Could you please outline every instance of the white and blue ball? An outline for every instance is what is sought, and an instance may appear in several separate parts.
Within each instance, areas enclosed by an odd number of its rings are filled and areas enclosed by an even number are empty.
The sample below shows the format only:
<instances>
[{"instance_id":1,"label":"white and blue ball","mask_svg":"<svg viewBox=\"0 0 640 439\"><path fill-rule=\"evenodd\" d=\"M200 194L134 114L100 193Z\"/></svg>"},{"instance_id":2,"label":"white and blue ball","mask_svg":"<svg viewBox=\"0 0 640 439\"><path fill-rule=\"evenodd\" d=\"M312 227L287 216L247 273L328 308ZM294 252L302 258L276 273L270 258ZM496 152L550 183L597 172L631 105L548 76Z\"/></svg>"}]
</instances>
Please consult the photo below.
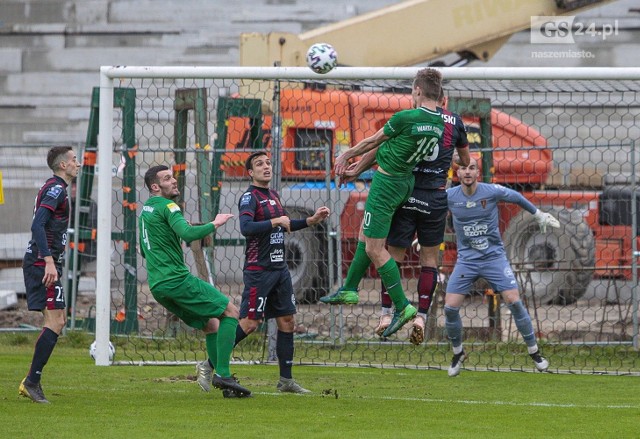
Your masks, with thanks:
<instances>
[{"instance_id":1,"label":"white and blue ball","mask_svg":"<svg viewBox=\"0 0 640 439\"><path fill-rule=\"evenodd\" d=\"M96 341L94 341L90 346L89 351L90 357L95 360L96 354ZM115 355L115 349L114 345L110 342L109 343L109 361L112 362Z\"/></svg>"},{"instance_id":2,"label":"white and blue ball","mask_svg":"<svg viewBox=\"0 0 640 439\"><path fill-rule=\"evenodd\" d=\"M306 57L307 65L316 73L321 74L325 74L329 72L337 66L337 52L329 43L316 43L309 47Z\"/></svg>"}]
</instances>

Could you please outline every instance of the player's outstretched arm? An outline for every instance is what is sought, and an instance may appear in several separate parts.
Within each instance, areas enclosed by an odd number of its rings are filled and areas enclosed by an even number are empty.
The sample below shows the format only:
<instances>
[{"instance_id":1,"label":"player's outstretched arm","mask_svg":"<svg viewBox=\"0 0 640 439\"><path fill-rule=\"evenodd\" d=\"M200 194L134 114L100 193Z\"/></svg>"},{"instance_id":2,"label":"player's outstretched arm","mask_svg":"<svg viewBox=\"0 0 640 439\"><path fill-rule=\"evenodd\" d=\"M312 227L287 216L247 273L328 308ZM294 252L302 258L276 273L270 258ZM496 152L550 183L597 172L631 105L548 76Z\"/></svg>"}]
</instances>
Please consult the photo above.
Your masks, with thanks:
<instances>
[{"instance_id":1,"label":"player's outstretched arm","mask_svg":"<svg viewBox=\"0 0 640 439\"><path fill-rule=\"evenodd\" d=\"M356 161L349 165L341 176L340 183L341 186L346 183L351 182L356 180L360 174L372 167L376 162L376 154L379 148L380 147L376 147L362 156L360 160Z\"/></svg>"},{"instance_id":2,"label":"player's outstretched arm","mask_svg":"<svg viewBox=\"0 0 640 439\"><path fill-rule=\"evenodd\" d=\"M195 240L203 239L204 238L215 231L215 226L213 222L197 225L192 225L185 219L180 211L171 213L168 219L169 224L173 231L185 242L189 243Z\"/></svg>"},{"instance_id":3,"label":"player's outstretched arm","mask_svg":"<svg viewBox=\"0 0 640 439\"><path fill-rule=\"evenodd\" d=\"M225 224L228 220L234 217L234 215L233 214L225 213L220 213L222 214L217 214L212 223L216 228L216 229L220 227Z\"/></svg>"},{"instance_id":4,"label":"player's outstretched arm","mask_svg":"<svg viewBox=\"0 0 640 439\"><path fill-rule=\"evenodd\" d=\"M335 160L334 170L336 176L342 176L348 166L348 162L350 159L366 153L376 148L389 138L384 133L384 129L382 128L373 135L360 141L357 145L340 154Z\"/></svg>"}]
</instances>

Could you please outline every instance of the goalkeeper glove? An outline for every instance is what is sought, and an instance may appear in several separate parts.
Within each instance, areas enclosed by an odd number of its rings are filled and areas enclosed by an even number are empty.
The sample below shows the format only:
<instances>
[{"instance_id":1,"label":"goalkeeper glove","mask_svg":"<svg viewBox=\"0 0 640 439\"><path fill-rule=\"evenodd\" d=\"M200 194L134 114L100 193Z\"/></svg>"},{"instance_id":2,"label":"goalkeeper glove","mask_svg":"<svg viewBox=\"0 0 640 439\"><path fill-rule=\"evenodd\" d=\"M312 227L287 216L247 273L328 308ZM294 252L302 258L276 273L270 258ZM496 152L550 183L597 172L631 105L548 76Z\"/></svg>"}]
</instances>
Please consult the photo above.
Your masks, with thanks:
<instances>
[{"instance_id":1,"label":"goalkeeper glove","mask_svg":"<svg viewBox=\"0 0 640 439\"><path fill-rule=\"evenodd\" d=\"M547 233L546 232L547 225L554 228L559 228L560 224L558 220L552 215L548 213L540 211L538 208L534 215L534 219L535 219L540 229L543 233Z\"/></svg>"}]
</instances>

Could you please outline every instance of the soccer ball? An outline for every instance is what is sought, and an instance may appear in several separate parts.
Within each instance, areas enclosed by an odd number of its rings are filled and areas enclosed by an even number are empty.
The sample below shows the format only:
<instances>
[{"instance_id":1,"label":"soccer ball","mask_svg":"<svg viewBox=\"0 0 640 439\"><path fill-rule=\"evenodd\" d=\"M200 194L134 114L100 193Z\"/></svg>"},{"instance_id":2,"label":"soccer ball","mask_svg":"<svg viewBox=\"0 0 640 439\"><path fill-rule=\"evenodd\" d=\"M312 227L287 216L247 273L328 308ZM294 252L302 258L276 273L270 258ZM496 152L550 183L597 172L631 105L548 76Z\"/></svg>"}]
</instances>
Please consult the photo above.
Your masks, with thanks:
<instances>
[{"instance_id":1,"label":"soccer ball","mask_svg":"<svg viewBox=\"0 0 640 439\"><path fill-rule=\"evenodd\" d=\"M332 45L325 43L318 43L311 45L307 52L306 59L308 67L312 69L315 72L321 74L326 74L336 67L337 63L337 53Z\"/></svg>"},{"instance_id":2,"label":"soccer ball","mask_svg":"<svg viewBox=\"0 0 640 439\"><path fill-rule=\"evenodd\" d=\"M96 354L96 341L94 341L90 346L89 353L91 358L95 360ZM115 349L114 345L110 342L109 343L109 361L112 362L115 355Z\"/></svg>"}]
</instances>

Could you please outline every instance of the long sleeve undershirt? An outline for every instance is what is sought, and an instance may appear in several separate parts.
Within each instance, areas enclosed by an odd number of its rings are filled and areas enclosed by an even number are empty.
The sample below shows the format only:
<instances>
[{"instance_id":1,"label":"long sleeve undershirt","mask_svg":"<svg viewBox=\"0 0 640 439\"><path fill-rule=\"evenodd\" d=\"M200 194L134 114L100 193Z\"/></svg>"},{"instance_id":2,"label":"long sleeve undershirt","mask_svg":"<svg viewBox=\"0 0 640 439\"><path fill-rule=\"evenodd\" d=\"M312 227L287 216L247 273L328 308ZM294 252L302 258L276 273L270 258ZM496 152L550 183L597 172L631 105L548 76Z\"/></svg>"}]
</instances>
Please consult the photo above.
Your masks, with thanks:
<instances>
[{"instance_id":1,"label":"long sleeve undershirt","mask_svg":"<svg viewBox=\"0 0 640 439\"><path fill-rule=\"evenodd\" d=\"M51 256L51 252L49 247L45 230L45 226L51 217L52 213L51 210L41 206L37 209L33 219L32 226L31 225L32 236L36 243L39 254L38 256L42 257Z\"/></svg>"},{"instance_id":2,"label":"long sleeve undershirt","mask_svg":"<svg viewBox=\"0 0 640 439\"><path fill-rule=\"evenodd\" d=\"M243 236L251 236L269 232L273 228L271 220L267 220L255 222L249 215L240 215L240 229ZM290 228L292 232L308 227L307 219L295 219L290 221Z\"/></svg>"},{"instance_id":3,"label":"long sleeve undershirt","mask_svg":"<svg viewBox=\"0 0 640 439\"><path fill-rule=\"evenodd\" d=\"M215 232L215 227L212 222L201 225L190 225L182 215L173 215L170 219L170 226L182 240L188 243L198 239L201 239L210 234Z\"/></svg>"}]
</instances>

